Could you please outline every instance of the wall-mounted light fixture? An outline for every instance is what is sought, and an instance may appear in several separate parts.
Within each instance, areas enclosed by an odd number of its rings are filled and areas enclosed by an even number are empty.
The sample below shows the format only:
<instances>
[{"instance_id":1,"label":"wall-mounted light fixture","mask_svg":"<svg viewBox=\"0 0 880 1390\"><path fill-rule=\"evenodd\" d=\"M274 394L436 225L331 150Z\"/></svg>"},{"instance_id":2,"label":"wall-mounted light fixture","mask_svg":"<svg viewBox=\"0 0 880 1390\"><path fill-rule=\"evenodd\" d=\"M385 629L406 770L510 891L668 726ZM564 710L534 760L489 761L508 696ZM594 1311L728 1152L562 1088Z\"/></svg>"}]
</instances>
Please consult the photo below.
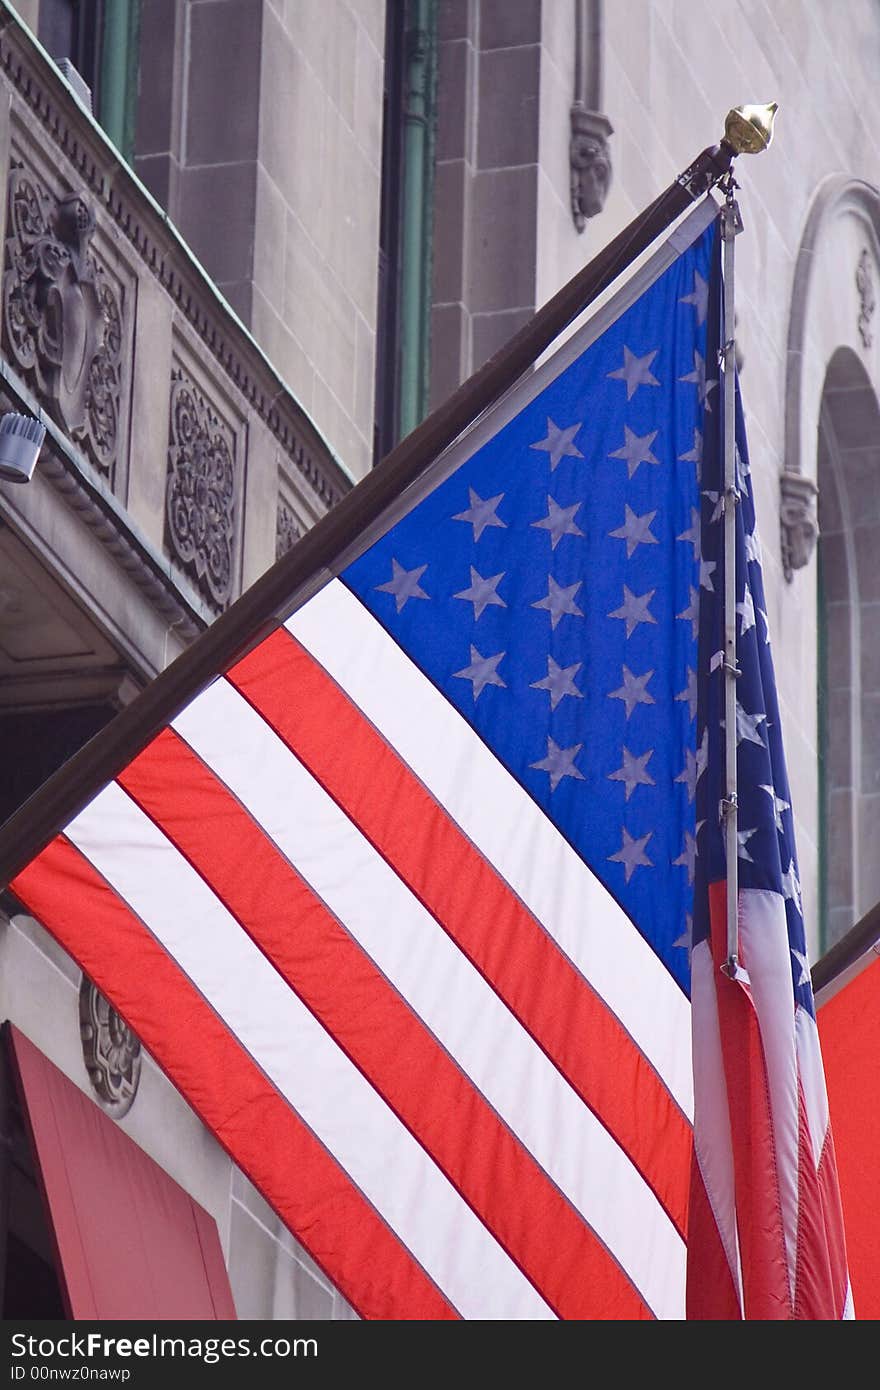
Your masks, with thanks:
<instances>
[{"instance_id":1,"label":"wall-mounted light fixture","mask_svg":"<svg viewBox=\"0 0 880 1390\"><path fill-rule=\"evenodd\" d=\"M21 483L29 482L33 474L46 432L45 426L30 416L11 412L3 415L0 421L0 480Z\"/></svg>"}]
</instances>

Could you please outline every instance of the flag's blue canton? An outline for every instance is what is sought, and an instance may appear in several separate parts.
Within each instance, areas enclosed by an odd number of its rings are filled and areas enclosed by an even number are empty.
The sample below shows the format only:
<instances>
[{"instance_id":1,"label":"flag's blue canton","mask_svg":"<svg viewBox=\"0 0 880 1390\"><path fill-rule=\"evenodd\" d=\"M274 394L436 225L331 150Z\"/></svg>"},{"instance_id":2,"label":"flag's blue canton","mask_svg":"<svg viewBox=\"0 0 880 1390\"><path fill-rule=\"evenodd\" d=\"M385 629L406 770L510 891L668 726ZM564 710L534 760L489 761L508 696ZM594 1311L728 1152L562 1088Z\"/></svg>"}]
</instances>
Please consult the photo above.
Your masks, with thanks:
<instances>
[{"instance_id":1,"label":"flag's blue canton","mask_svg":"<svg viewBox=\"0 0 880 1390\"><path fill-rule=\"evenodd\" d=\"M736 527L737 567L737 661L741 674L737 681L738 874L740 888L771 889L785 896L794 997L811 1012L815 1013L809 971L791 802L782 741L744 419L738 381L736 393L736 484L740 495ZM701 781L698 798L697 872L694 941L707 937L709 929L706 884L725 878L726 862L721 806L724 791L723 598L721 581L713 593L704 593L700 625L700 693L699 738L707 749L709 774ZM720 411L710 427L708 415L703 462L702 552L720 576L723 572L723 420ZM713 273L708 320L708 354L717 361L720 341L720 247Z\"/></svg>"},{"instance_id":2,"label":"flag's blue canton","mask_svg":"<svg viewBox=\"0 0 880 1390\"><path fill-rule=\"evenodd\" d=\"M472 725L609 888L681 984L689 988L687 924L693 905L695 786L703 764L696 740L697 593L717 580L699 557L699 465L704 400L714 405L716 371L704 372L707 292L714 228L710 228L586 352L341 576L345 582Z\"/></svg>"}]
</instances>

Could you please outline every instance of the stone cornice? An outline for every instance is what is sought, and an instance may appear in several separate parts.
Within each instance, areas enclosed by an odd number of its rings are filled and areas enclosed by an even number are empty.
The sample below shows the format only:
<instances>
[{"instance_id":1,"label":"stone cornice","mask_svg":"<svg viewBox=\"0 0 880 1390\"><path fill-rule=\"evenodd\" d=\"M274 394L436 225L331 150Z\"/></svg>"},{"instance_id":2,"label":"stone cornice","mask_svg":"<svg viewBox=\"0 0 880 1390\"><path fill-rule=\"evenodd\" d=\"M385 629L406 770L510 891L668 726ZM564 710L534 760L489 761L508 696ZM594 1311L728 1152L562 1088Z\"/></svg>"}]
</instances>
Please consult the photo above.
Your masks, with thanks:
<instances>
[{"instance_id":1,"label":"stone cornice","mask_svg":"<svg viewBox=\"0 0 880 1390\"><path fill-rule=\"evenodd\" d=\"M286 457L325 507L329 508L349 490L352 483L302 408L244 326L234 314L167 217L70 91L53 63L5 3L0 10L0 70L71 167L73 175L83 182L138 254L145 268L155 277L228 378L275 437Z\"/></svg>"},{"instance_id":2,"label":"stone cornice","mask_svg":"<svg viewBox=\"0 0 880 1390\"><path fill-rule=\"evenodd\" d=\"M145 597L152 608L176 630L182 642L188 643L212 621L214 615L165 558L134 530L130 518L123 518L118 504L105 484L77 453L70 441L39 405L5 362L0 361L0 402L7 400L13 409L22 410L41 420L47 433L39 464L40 476L59 494Z\"/></svg>"},{"instance_id":3,"label":"stone cornice","mask_svg":"<svg viewBox=\"0 0 880 1390\"><path fill-rule=\"evenodd\" d=\"M153 609L175 628L183 643L192 640L206 625L193 603L185 604L179 584L138 547L130 534L120 529L118 519L102 505L100 496L89 490L83 473L75 471L65 459L46 450L40 460L41 477L47 480L112 556L120 567L147 599Z\"/></svg>"}]
</instances>

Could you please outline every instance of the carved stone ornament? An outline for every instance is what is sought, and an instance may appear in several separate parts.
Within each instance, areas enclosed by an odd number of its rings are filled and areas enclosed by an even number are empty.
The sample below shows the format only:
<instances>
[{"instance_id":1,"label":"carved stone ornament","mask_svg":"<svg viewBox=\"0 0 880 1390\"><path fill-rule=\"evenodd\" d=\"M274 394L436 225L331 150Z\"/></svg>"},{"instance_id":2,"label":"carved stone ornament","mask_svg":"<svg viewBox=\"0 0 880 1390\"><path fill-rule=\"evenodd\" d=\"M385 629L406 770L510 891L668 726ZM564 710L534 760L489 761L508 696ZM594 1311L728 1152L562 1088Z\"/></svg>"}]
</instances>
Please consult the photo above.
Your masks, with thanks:
<instances>
[{"instance_id":1,"label":"carved stone ornament","mask_svg":"<svg viewBox=\"0 0 880 1390\"><path fill-rule=\"evenodd\" d=\"M279 499L276 521L276 559L279 559L288 552L295 542L301 537L302 531L290 507L283 501Z\"/></svg>"},{"instance_id":2,"label":"carved stone ornament","mask_svg":"<svg viewBox=\"0 0 880 1390\"><path fill-rule=\"evenodd\" d=\"M587 220L602 211L610 185L612 170L608 138L613 132L613 127L605 115L587 109L576 101L571 109L570 169L571 204L574 221L578 232L583 232Z\"/></svg>"},{"instance_id":3,"label":"carved stone ornament","mask_svg":"<svg viewBox=\"0 0 880 1390\"><path fill-rule=\"evenodd\" d=\"M90 979L84 975L81 981L79 996L80 1028L84 1060L94 1089L103 1106L117 1119L127 1113L134 1101L137 1092L141 1067L141 1046L140 1041Z\"/></svg>"},{"instance_id":4,"label":"carved stone ornament","mask_svg":"<svg viewBox=\"0 0 880 1390\"><path fill-rule=\"evenodd\" d=\"M818 488L812 480L800 474L786 471L781 474L781 504L780 508L782 561L785 577L790 582L796 569L803 568L809 562L818 536L817 500Z\"/></svg>"},{"instance_id":5,"label":"carved stone ornament","mask_svg":"<svg viewBox=\"0 0 880 1390\"><path fill-rule=\"evenodd\" d=\"M235 438L195 386L178 368L172 377L166 498L166 544L212 605L219 610L225 607L231 597L235 532Z\"/></svg>"},{"instance_id":6,"label":"carved stone ornament","mask_svg":"<svg viewBox=\"0 0 880 1390\"><path fill-rule=\"evenodd\" d=\"M874 338L869 324L876 308L876 299L872 258L867 248L863 248L858 261L855 279L860 303L858 319L858 328L864 348L870 348Z\"/></svg>"},{"instance_id":7,"label":"carved stone ornament","mask_svg":"<svg viewBox=\"0 0 880 1390\"><path fill-rule=\"evenodd\" d=\"M118 445L122 334L122 317L119 300L89 246L96 224L93 209L84 196L74 192L59 200L51 196L20 164L10 172L3 286L3 341L10 358L32 386L46 409L73 439L81 442L95 463L106 474L111 476Z\"/></svg>"}]
</instances>

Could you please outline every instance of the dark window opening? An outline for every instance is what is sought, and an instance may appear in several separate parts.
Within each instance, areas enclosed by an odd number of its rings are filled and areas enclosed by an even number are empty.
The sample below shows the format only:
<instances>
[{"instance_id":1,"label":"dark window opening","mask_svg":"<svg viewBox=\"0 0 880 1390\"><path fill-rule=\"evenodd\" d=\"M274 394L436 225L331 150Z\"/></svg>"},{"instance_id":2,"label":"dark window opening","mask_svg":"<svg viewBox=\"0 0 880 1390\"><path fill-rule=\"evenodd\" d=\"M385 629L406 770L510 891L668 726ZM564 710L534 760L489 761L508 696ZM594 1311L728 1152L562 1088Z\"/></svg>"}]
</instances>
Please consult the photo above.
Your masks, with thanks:
<instances>
[{"instance_id":1,"label":"dark window opening","mask_svg":"<svg viewBox=\"0 0 880 1390\"><path fill-rule=\"evenodd\" d=\"M39 15L39 40L56 63L68 58L91 91L93 112L100 110L100 69L104 0L41 0Z\"/></svg>"},{"instance_id":2,"label":"dark window opening","mask_svg":"<svg viewBox=\"0 0 880 1390\"><path fill-rule=\"evenodd\" d=\"M110 702L91 705L76 705L69 708L54 707L29 711L11 711L0 715L0 765L5 770L0 785L0 825L40 786L118 712Z\"/></svg>"},{"instance_id":3,"label":"dark window opening","mask_svg":"<svg viewBox=\"0 0 880 1390\"><path fill-rule=\"evenodd\" d=\"M829 726L829 691L827 610L823 571L824 546L820 544L817 548L817 727L818 734L817 745L819 795L818 807L819 939L820 954L830 947L828 867L827 845L829 808L828 803L829 779L828 754Z\"/></svg>"}]
</instances>

